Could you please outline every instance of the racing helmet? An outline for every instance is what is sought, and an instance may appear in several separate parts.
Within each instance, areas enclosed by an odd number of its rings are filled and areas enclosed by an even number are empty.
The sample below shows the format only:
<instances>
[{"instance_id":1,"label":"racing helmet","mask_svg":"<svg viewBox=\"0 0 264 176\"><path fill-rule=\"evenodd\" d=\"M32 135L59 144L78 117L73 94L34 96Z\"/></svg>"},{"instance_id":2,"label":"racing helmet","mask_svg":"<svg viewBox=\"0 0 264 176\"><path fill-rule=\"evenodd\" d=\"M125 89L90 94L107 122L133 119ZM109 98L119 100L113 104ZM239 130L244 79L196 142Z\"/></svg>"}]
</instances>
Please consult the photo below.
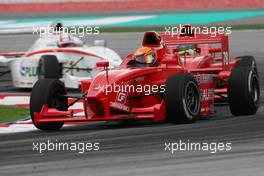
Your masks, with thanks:
<instances>
[{"instance_id":1,"label":"racing helmet","mask_svg":"<svg viewBox=\"0 0 264 176\"><path fill-rule=\"evenodd\" d=\"M53 27L53 31L56 32L63 32L63 24L60 22L54 22L51 26Z\"/></svg>"},{"instance_id":2,"label":"racing helmet","mask_svg":"<svg viewBox=\"0 0 264 176\"><path fill-rule=\"evenodd\" d=\"M193 49L197 48L197 45L192 43L188 44L182 44L178 45L177 49L180 51Z\"/></svg>"},{"instance_id":3,"label":"racing helmet","mask_svg":"<svg viewBox=\"0 0 264 176\"><path fill-rule=\"evenodd\" d=\"M177 50L178 54L180 54L180 55L185 53L187 50L189 54L194 54L195 52L199 52L199 50L197 46L197 44L189 43L191 44L182 44L178 45Z\"/></svg>"},{"instance_id":4,"label":"racing helmet","mask_svg":"<svg viewBox=\"0 0 264 176\"><path fill-rule=\"evenodd\" d=\"M155 63L157 60L157 55L156 51L152 48L148 47L142 47L138 49L137 49L134 55L134 58L138 63L151 65L155 64Z\"/></svg>"}]
</instances>

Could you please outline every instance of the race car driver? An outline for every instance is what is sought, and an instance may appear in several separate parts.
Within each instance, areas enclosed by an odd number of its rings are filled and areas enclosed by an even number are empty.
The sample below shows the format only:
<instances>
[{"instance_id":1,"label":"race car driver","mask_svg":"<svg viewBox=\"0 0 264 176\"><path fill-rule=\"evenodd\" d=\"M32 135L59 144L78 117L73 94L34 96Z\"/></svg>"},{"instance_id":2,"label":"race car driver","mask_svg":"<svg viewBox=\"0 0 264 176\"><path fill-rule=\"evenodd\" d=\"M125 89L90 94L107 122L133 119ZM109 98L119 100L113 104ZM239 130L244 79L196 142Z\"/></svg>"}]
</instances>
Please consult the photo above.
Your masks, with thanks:
<instances>
[{"instance_id":1,"label":"race car driver","mask_svg":"<svg viewBox=\"0 0 264 176\"><path fill-rule=\"evenodd\" d=\"M178 45L177 49L177 53L180 55L194 55L199 53L201 51L198 48L197 44L191 43L189 44L182 44ZM180 32L178 37L181 38L191 38L195 37L195 32L192 27L191 25L183 25Z\"/></svg>"},{"instance_id":2,"label":"race car driver","mask_svg":"<svg viewBox=\"0 0 264 176\"><path fill-rule=\"evenodd\" d=\"M58 35L57 36L57 44L59 48L72 47L82 46L84 44L80 39L76 37L71 35L72 34L66 33L62 33Z\"/></svg>"},{"instance_id":3,"label":"race car driver","mask_svg":"<svg viewBox=\"0 0 264 176\"><path fill-rule=\"evenodd\" d=\"M182 44L178 46L177 49L177 53L180 55L186 55L186 54L190 55L194 55L198 53L199 53L199 49L198 49L196 44Z\"/></svg>"},{"instance_id":4,"label":"race car driver","mask_svg":"<svg viewBox=\"0 0 264 176\"><path fill-rule=\"evenodd\" d=\"M155 49L150 47L142 47L138 49L137 49L135 53L134 54L134 58L128 64L128 65L137 67L138 66L155 66L157 64L158 60L157 53Z\"/></svg>"},{"instance_id":5,"label":"race car driver","mask_svg":"<svg viewBox=\"0 0 264 176\"><path fill-rule=\"evenodd\" d=\"M84 44L83 40L82 42L78 37L72 35L64 30L63 25L62 23L56 23L52 24L49 32L45 35L44 35L37 40L31 49L31 50L35 50L48 47L51 48L55 48L74 47L83 46Z\"/></svg>"}]
</instances>

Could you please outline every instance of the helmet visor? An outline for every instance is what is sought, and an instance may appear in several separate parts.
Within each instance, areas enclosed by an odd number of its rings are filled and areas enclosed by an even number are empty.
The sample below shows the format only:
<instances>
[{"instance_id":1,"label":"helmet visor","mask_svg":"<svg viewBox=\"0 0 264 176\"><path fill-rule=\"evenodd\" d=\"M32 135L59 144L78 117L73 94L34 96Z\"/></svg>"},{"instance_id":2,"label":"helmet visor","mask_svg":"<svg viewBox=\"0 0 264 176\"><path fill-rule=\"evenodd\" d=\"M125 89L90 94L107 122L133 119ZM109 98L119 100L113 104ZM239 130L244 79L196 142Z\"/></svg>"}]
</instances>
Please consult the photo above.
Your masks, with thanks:
<instances>
[{"instance_id":1,"label":"helmet visor","mask_svg":"<svg viewBox=\"0 0 264 176\"><path fill-rule=\"evenodd\" d=\"M142 55L136 56L135 60L140 63L147 64L153 64L154 63L156 58L154 54L149 54L145 55Z\"/></svg>"}]
</instances>

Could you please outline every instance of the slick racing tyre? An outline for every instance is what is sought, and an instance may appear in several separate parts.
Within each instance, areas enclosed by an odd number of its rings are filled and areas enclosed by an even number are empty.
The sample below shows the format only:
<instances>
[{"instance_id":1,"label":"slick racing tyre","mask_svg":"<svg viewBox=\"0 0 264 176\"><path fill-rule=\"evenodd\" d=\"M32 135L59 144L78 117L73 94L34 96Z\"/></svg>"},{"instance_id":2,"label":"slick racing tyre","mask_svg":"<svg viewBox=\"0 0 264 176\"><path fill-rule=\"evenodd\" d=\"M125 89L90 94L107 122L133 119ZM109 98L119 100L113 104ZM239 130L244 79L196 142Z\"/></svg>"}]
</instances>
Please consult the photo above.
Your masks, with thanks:
<instances>
[{"instance_id":1,"label":"slick racing tyre","mask_svg":"<svg viewBox=\"0 0 264 176\"><path fill-rule=\"evenodd\" d=\"M237 57L237 58L241 59L237 62L236 67L249 67L253 69L254 69L255 72L258 76L258 71L255 59L253 56L239 56L241 57Z\"/></svg>"},{"instance_id":2,"label":"slick racing tyre","mask_svg":"<svg viewBox=\"0 0 264 176\"><path fill-rule=\"evenodd\" d=\"M229 105L231 113L235 116L244 115L252 115L256 113L258 109L259 105L260 92L258 76L254 68L245 66L241 67L235 67L232 71L231 75L228 80L227 92L228 92Z\"/></svg>"},{"instance_id":3,"label":"slick racing tyre","mask_svg":"<svg viewBox=\"0 0 264 176\"><path fill-rule=\"evenodd\" d=\"M62 82L58 80L52 79L42 79L37 81L32 90L30 98L30 112L31 118L34 124L38 129L45 130L56 130L60 129L63 125L64 123L61 122L57 123L36 123L34 119L34 113L40 113L41 110L44 104L47 104L49 108L55 108L59 110L66 111L68 106L66 98L62 98L58 96L62 95L66 95L66 90Z\"/></svg>"},{"instance_id":4,"label":"slick racing tyre","mask_svg":"<svg viewBox=\"0 0 264 176\"><path fill-rule=\"evenodd\" d=\"M196 81L194 77L190 74L180 74L178 75L174 75L169 77L165 84L166 88L165 96L166 108L166 117L167 121L174 123L191 123L196 121L200 114L201 108L201 101L200 90Z\"/></svg>"},{"instance_id":5,"label":"slick racing tyre","mask_svg":"<svg viewBox=\"0 0 264 176\"><path fill-rule=\"evenodd\" d=\"M45 79L43 78L52 79L59 79L61 76L61 67L56 56L52 55L42 55L40 59L38 69L38 75L39 79Z\"/></svg>"}]
</instances>

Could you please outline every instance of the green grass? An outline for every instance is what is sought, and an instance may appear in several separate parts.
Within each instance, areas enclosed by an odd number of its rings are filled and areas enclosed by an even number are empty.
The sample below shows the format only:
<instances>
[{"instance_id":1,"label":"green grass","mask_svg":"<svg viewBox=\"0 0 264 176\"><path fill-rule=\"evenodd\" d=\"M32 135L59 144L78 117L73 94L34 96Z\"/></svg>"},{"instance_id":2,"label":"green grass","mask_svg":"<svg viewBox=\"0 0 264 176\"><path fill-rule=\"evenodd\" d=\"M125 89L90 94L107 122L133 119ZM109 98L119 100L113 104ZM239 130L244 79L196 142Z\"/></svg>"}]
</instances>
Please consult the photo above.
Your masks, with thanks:
<instances>
[{"instance_id":1,"label":"green grass","mask_svg":"<svg viewBox=\"0 0 264 176\"><path fill-rule=\"evenodd\" d=\"M13 121L29 116L29 110L25 108L22 108L17 106L1 105L0 106L0 123L12 122Z\"/></svg>"}]
</instances>

